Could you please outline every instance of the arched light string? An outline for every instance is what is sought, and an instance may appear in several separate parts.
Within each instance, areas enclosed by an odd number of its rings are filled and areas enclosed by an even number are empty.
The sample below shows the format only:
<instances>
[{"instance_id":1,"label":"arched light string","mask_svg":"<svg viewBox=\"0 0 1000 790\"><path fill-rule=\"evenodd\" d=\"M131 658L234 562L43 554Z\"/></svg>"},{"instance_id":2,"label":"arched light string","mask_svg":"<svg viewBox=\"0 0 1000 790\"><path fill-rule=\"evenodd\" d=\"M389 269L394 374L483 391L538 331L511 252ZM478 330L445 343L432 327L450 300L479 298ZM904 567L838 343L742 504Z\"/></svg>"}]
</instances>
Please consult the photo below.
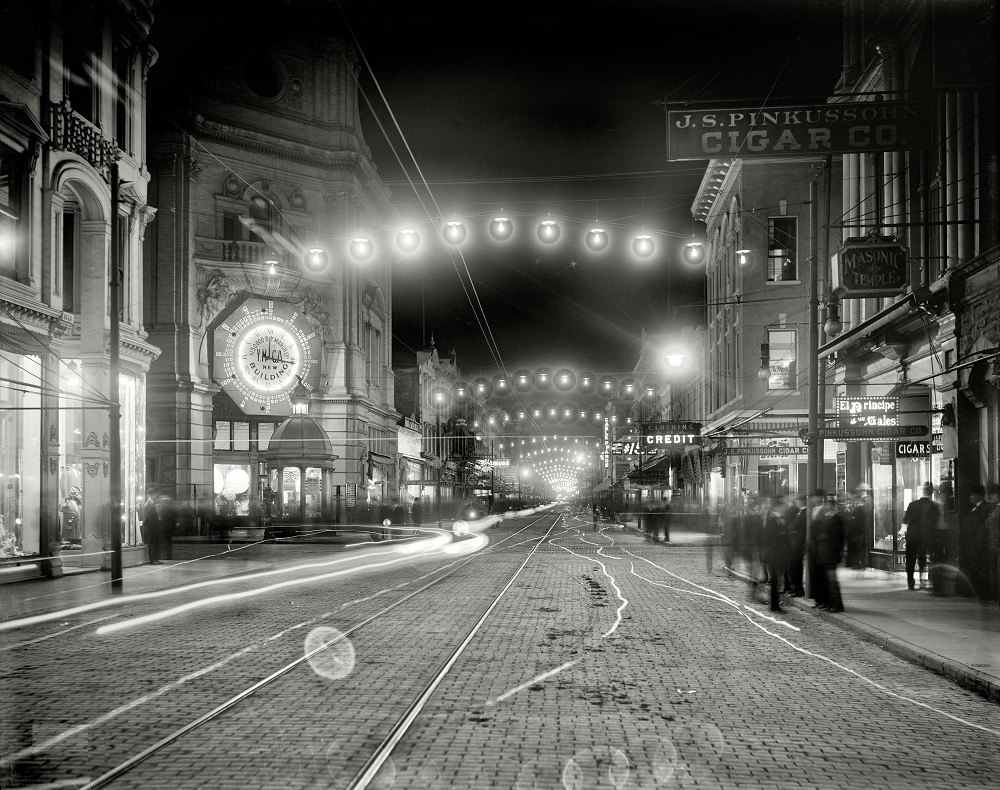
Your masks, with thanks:
<instances>
[{"instance_id":1,"label":"arched light string","mask_svg":"<svg viewBox=\"0 0 1000 790\"><path fill-rule=\"evenodd\" d=\"M489 350L499 370L506 371L499 349L489 325L472 276L459 245L467 235L459 220L453 218L445 223L443 229L445 240L453 246L456 255L448 254L485 339ZM376 88L418 174L420 181L434 206L433 214L427 209L415 185L411 184L425 214L433 221L443 222L443 214L425 177L388 102L360 44L342 8L338 3L342 15L364 65L368 69ZM359 82L358 87L372 111L373 115L378 117ZM405 233L412 240L407 246L414 248L419 247L419 241L414 239L412 233ZM454 255L460 259L463 267L460 271ZM393 144L386 134L387 143L396 151ZM468 280L468 285L462 275L463 269ZM405 174L406 170L396 153ZM379 123L380 128L385 135L384 127Z\"/></svg>"}]
</instances>

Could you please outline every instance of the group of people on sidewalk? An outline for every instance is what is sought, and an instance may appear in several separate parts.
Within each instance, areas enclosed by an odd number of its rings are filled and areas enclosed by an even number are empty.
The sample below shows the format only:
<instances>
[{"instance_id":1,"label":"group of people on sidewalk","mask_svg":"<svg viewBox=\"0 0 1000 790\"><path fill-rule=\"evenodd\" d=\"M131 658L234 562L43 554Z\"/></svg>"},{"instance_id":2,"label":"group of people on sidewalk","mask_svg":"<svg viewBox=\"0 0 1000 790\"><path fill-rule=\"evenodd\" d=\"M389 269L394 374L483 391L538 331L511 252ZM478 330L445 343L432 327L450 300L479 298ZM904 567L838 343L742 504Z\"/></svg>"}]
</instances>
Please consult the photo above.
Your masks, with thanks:
<instances>
[{"instance_id":1,"label":"group of people on sidewalk","mask_svg":"<svg viewBox=\"0 0 1000 790\"><path fill-rule=\"evenodd\" d=\"M796 497L794 504L788 504L783 496L776 496L766 501L758 514L749 514L751 535L758 527L760 560L763 567L763 582L769 586L769 603L772 610L779 612L781 592L797 597L805 597L804 568L808 564L811 597L820 608L841 613L844 609L835 569L841 560L847 536L845 523L835 503L820 489L810 495L808 505L804 496ZM811 512L812 530L806 526Z\"/></svg>"},{"instance_id":2,"label":"group of people on sidewalk","mask_svg":"<svg viewBox=\"0 0 1000 790\"><path fill-rule=\"evenodd\" d=\"M797 496L792 504L780 495L749 503L734 515L722 514L721 525L728 560L737 555L749 565L754 576L770 587L769 603L772 610L781 610L781 594L805 597L804 570L808 569L809 595L820 609L838 612L845 610L835 569L842 561L855 568L864 567L866 525L871 523L870 497L862 496L852 511L841 508L836 499L817 489L809 497ZM907 586L912 590L928 587L937 594L946 589L983 600L997 600L1000 577L1000 486L973 486L969 491L969 505L960 518L957 540L953 538L940 504L934 501L934 485L925 482L919 498L910 502L902 518L899 541L904 549Z\"/></svg>"}]
</instances>

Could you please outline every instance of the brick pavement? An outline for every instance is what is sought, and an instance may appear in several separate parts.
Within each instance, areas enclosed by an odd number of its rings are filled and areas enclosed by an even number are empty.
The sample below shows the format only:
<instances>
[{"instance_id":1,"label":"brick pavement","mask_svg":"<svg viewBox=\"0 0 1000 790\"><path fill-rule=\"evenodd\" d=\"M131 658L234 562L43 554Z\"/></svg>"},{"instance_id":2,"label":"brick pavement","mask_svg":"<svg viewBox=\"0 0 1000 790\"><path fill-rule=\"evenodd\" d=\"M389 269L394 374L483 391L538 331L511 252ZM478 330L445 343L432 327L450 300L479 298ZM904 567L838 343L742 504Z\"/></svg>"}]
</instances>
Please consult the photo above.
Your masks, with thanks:
<instances>
[{"instance_id":1,"label":"brick pavement","mask_svg":"<svg viewBox=\"0 0 1000 790\"><path fill-rule=\"evenodd\" d=\"M754 617L779 639L756 627L738 609L655 568L643 559L728 596L738 607L748 602L746 587L738 580L707 572L699 549L644 546L639 538L615 531L613 560L576 538L557 541L582 557L550 545L536 554L393 755L382 786L434 788L625 787L990 787L996 774L999 736L977 727L1000 731L1000 709L825 622L793 612L779 617L802 630L797 631ZM234 604L161 625L139 635L101 641L84 628L73 636L3 653L0 711L32 723L18 730L21 745L53 734L221 661L220 669L192 679L33 760L31 776L0 779L2 787L92 773L300 654L303 637L316 623L344 627L388 602L387 588L417 579L430 568L414 565L327 584L314 584L268 600ZM343 787L381 727L394 716L530 549L528 545L490 551L405 610L353 638L359 662L349 677L332 683L304 668L141 767L114 787ZM620 602L598 562L605 565L630 603L617 630L605 638ZM529 680L568 664L561 672L515 691ZM17 744L0 734L3 755ZM490 531L494 539L510 532L508 526Z\"/></svg>"}]
</instances>

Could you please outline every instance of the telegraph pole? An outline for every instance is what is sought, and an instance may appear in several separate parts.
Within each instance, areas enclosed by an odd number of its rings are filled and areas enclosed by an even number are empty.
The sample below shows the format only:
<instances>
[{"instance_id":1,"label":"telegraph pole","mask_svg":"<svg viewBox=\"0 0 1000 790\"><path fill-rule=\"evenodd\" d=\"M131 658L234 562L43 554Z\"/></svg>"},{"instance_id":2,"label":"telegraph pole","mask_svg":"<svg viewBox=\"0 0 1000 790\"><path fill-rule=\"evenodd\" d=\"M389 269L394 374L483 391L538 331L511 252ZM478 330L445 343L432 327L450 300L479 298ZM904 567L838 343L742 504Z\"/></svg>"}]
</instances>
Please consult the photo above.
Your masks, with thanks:
<instances>
[{"instance_id":1,"label":"telegraph pole","mask_svg":"<svg viewBox=\"0 0 1000 790\"><path fill-rule=\"evenodd\" d=\"M122 550L121 456L119 375L120 371L120 297L121 279L120 264L121 256L119 232L119 197L120 187L118 162L116 158L110 165L111 187L111 251L109 293L110 326L109 333L109 445L110 530L111 546L111 589L113 593L121 593L123 589Z\"/></svg>"}]
</instances>

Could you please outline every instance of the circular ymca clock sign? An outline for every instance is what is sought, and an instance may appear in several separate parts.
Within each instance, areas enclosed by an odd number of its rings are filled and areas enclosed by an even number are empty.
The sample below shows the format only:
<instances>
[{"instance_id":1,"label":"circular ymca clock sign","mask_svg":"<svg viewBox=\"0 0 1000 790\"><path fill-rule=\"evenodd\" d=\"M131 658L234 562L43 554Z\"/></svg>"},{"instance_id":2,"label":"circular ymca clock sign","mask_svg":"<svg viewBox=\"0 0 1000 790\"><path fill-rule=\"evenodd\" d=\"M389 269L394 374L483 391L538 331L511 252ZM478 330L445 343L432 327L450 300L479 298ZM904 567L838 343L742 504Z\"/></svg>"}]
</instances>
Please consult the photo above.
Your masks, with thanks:
<instances>
[{"instance_id":1,"label":"circular ymca clock sign","mask_svg":"<svg viewBox=\"0 0 1000 790\"><path fill-rule=\"evenodd\" d=\"M300 380L309 390L313 387L320 344L319 337L306 318L296 306L284 301L251 297L244 300L214 323L214 329L210 335L213 377L245 413L287 415L291 412L289 396Z\"/></svg>"}]
</instances>

